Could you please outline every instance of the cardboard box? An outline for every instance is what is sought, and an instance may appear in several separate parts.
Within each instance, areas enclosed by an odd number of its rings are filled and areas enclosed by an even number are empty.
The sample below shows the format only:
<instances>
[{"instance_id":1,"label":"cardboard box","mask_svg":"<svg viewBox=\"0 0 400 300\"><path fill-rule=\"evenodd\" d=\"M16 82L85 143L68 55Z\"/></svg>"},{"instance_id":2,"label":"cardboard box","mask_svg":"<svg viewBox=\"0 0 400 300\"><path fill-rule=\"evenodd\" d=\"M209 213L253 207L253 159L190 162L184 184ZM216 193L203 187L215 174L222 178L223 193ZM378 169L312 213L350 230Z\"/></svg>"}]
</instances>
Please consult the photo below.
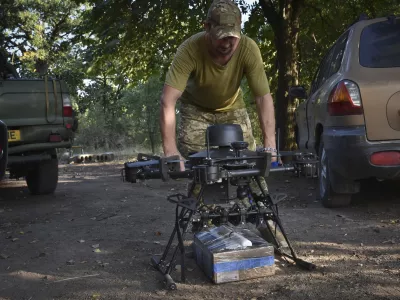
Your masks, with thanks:
<instances>
[{"instance_id":1,"label":"cardboard box","mask_svg":"<svg viewBox=\"0 0 400 300\"><path fill-rule=\"evenodd\" d=\"M274 250L273 246L248 229L239 229L234 227L224 225L219 227L215 227L208 231L203 231L194 235L194 249L196 262L204 272L213 282L217 284L251 279L268 276L275 274Z\"/></svg>"}]
</instances>

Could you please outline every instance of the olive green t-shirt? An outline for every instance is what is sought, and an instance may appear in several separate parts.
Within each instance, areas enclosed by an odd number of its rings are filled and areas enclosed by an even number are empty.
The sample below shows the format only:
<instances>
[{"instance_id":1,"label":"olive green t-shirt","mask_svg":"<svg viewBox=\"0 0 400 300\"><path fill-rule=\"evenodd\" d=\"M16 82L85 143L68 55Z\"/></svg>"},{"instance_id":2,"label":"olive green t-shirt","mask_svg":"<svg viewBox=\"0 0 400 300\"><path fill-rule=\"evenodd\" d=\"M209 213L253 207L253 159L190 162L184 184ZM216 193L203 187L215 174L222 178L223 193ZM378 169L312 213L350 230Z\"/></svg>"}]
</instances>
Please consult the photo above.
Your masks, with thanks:
<instances>
[{"instance_id":1,"label":"olive green t-shirt","mask_svg":"<svg viewBox=\"0 0 400 300\"><path fill-rule=\"evenodd\" d=\"M242 35L238 46L229 62L224 66L220 66L213 61L208 53L205 36L205 32L200 32L190 37L181 44L178 49L166 76L165 84L177 89L183 92L180 100L185 103L193 104L206 111L216 111L220 112L245 107L242 92L240 88L240 84L244 76L246 76L248 84L253 96L262 96L270 92L269 85L264 69L264 65L262 59L260 51L256 43L249 37Z\"/></svg>"}]
</instances>

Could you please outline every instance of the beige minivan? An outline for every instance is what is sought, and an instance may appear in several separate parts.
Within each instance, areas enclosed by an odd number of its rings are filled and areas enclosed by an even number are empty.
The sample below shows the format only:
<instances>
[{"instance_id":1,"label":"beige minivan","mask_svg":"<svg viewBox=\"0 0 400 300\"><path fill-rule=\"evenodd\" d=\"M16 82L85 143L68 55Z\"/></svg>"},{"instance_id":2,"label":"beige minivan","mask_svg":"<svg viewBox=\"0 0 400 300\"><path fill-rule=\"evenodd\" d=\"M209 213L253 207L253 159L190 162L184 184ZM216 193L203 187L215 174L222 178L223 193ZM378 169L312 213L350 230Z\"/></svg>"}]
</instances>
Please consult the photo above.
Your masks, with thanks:
<instances>
[{"instance_id":1,"label":"beige minivan","mask_svg":"<svg viewBox=\"0 0 400 300\"><path fill-rule=\"evenodd\" d=\"M296 128L296 140L300 150L316 152L319 158L319 197L325 207L335 207L346 206L351 203L352 195L359 192L361 179L376 178L380 180L393 179L400 179L400 17L390 17L358 21L339 37L323 58L316 73L308 94L302 85L291 87L289 95L303 100L295 112Z\"/></svg>"}]
</instances>

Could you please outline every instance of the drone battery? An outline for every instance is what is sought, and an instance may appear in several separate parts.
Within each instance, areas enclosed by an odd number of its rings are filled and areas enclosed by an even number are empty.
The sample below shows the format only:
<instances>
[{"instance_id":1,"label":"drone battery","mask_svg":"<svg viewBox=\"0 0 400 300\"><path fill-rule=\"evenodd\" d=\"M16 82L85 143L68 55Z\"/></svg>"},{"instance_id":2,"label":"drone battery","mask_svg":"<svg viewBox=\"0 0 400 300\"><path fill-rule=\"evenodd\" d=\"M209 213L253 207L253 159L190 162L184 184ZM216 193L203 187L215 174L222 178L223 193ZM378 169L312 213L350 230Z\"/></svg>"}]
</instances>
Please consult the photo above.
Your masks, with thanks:
<instances>
[{"instance_id":1,"label":"drone battery","mask_svg":"<svg viewBox=\"0 0 400 300\"><path fill-rule=\"evenodd\" d=\"M274 254L274 250L273 246L250 230L223 225L221 226L212 228L211 230L203 231L195 234L193 244L196 262L207 276L216 284L245 280L268 276L275 274Z\"/></svg>"}]
</instances>

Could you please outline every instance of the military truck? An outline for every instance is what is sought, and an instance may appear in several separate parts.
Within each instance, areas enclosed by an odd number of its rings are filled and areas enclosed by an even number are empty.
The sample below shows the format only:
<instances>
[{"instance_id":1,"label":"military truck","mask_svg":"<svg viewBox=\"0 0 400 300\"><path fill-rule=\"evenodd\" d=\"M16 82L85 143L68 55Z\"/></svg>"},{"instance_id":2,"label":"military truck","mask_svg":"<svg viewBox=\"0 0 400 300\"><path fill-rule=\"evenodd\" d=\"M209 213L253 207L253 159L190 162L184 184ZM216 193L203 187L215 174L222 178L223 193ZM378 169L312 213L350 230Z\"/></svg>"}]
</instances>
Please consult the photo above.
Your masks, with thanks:
<instances>
[{"instance_id":1,"label":"military truck","mask_svg":"<svg viewBox=\"0 0 400 300\"><path fill-rule=\"evenodd\" d=\"M7 127L7 133L8 151L3 152L2 162L5 163L11 179L25 178L29 191L33 194L48 194L55 192L58 182L58 169L57 148L71 148L76 127L73 110L67 86L63 80L45 77L44 79L26 79L20 78L10 65L2 63L0 67L0 119Z\"/></svg>"}]
</instances>

